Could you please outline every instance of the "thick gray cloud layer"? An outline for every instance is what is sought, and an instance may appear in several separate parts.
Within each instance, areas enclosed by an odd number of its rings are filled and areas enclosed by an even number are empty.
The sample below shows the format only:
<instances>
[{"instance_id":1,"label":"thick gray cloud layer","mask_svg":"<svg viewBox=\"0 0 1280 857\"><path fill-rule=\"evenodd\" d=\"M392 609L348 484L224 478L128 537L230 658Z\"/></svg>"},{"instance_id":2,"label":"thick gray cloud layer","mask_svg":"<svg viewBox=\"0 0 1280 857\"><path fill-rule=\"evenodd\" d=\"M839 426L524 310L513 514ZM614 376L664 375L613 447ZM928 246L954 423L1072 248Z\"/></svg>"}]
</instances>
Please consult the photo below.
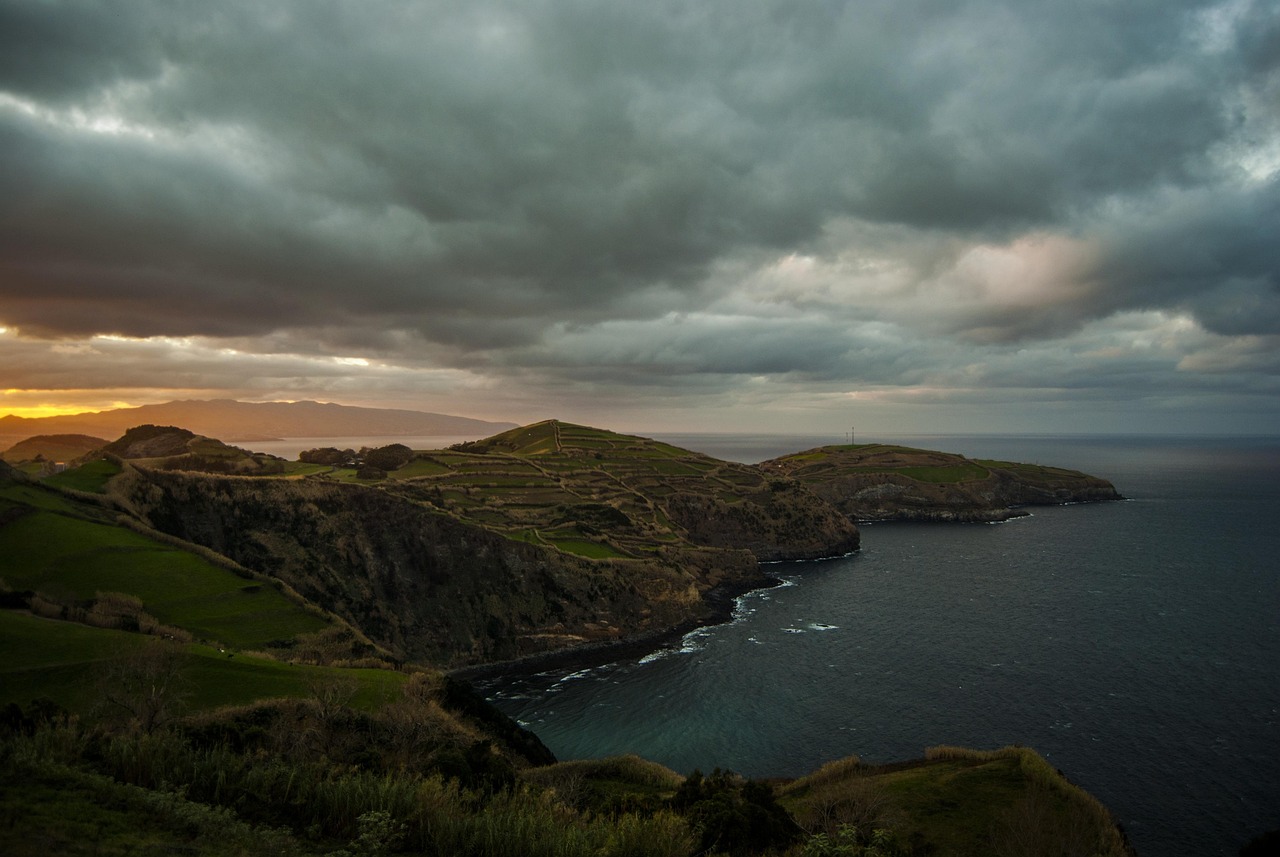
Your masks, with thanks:
<instances>
[{"instance_id":1,"label":"thick gray cloud layer","mask_svg":"<svg viewBox=\"0 0 1280 857\"><path fill-rule=\"evenodd\" d=\"M1280 10L1272 0L1105 2L561 2L3 2L0 6L0 314L10 388L206 389L252 396L382 395L402 406L420 391L489 397L490 407L523 407L559 396L578 405L667 404L834 409L885 400L1107 401L1165 390L1170 402L1231 400L1242 415L1275 412L1280 334ZM58 368L77 342L97 353L99 370Z\"/></svg>"}]
</instances>

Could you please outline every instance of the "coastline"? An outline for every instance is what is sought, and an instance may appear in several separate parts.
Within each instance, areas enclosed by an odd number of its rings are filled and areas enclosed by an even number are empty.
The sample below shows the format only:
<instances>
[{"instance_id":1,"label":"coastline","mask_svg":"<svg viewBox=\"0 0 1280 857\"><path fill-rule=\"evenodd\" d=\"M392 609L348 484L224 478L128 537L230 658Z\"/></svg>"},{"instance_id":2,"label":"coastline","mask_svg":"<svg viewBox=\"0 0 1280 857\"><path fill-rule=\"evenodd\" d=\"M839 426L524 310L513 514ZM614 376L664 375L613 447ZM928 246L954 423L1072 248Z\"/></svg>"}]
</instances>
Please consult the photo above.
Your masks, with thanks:
<instances>
[{"instance_id":1,"label":"coastline","mask_svg":"<svg viewBox=\"0 0 1280 857\"><path fill-rule=\"evenodd\" d=\"M717 626L732 621L737 598L749 593L774 588L784 583L780 577L765 573L761 581L754 583L721 584L710 589L703 598L709 610L702 618L688 620L671 627L644 632L616 640L589 642L563 649L536 653L509 660L464 666L444 671L450 678L470 683L508 676L527 676L550 671L589 669L618 661L639 658L659 650L698 629Z\"/></svg>"}]
</instances>

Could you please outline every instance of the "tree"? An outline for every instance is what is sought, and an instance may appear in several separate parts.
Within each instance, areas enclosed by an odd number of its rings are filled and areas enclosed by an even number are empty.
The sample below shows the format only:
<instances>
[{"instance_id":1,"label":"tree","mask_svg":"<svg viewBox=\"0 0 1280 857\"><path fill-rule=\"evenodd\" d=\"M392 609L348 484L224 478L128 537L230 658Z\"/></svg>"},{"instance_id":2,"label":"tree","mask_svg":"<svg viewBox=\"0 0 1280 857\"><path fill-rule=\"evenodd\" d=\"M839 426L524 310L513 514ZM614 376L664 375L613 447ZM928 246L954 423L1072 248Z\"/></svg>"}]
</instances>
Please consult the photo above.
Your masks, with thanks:
<instances>
[{"instance_id":1,"label":"tree","mask_svg":"<svg viewBox=\"0 0 1280 857\"><path fill-rule=\"evenodd\" d=\"M149 734L170 722L180 711L186 696L186 683L183 673L185 652L182 646L165 640L151 639L143 646L120 655L106 663L98 681L99 699L104 708L123 717L130 728Z\"/></svg>"},{"instance_id":2,"label":"tree","mask_svg":"<svg viewBox=\"0 0 1280 857\"><path fill-rule=\"evenodd\" d=\"M368 449L362 450L363 463L367 466L386 471L393 471L408 463L413 457L413 450L406 445L397 443L374 449Z\"/></svg>"}]
</instances>

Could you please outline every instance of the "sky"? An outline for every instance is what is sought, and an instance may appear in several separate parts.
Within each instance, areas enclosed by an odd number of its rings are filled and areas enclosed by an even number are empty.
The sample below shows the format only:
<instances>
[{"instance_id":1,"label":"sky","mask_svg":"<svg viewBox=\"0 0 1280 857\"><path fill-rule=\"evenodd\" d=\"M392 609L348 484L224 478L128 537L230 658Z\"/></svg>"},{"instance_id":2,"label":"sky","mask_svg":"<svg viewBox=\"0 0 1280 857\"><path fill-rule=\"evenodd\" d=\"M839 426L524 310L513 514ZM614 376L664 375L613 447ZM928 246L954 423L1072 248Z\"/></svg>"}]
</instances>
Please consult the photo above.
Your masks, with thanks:
<instances>
[{"instance_id":1,"label":"sky","mask_svg":"<svg viewBox=\"0 0 1280 857\"><path fill-rule=\"evenodd\" d=\"M33 416L187 399L310 400L432 411L524 423L552 417L619 430L896 433L1147 432L1275 433L1280 425L1280 2L1147 0L685 0L525 0L120 2L0 0L0 413Z\"/></svg>"}]
</instances>

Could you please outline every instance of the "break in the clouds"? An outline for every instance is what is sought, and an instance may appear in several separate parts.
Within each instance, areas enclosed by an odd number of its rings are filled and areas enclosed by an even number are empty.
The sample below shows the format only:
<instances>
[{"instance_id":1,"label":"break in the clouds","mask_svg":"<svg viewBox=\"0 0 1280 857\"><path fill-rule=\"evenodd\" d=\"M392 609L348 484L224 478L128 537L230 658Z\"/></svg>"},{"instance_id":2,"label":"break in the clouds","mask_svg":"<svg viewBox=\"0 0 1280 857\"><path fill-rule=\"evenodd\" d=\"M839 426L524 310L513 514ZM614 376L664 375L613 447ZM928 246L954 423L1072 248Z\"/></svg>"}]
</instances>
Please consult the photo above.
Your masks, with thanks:
<instances>
[{"instance_id":1,"label":"break in the clouds","mask_svg":"<svg viewBox=\"0 0 1280 857\"><path fill-rule=\"evenodd\" d=\"M771 430L844 425L852 413L888 429L923 430L940 421L968 429L1128 428L1258 430L1280 413L1280 10L1272 0L1213 2L651 2L46 2L3 0L0 7L0 347L7 404L160 400L174 395L307 398L464 412L515 420L557 415L615 426L723 427L745 415Z\"/></svg>"}]
</instances>

